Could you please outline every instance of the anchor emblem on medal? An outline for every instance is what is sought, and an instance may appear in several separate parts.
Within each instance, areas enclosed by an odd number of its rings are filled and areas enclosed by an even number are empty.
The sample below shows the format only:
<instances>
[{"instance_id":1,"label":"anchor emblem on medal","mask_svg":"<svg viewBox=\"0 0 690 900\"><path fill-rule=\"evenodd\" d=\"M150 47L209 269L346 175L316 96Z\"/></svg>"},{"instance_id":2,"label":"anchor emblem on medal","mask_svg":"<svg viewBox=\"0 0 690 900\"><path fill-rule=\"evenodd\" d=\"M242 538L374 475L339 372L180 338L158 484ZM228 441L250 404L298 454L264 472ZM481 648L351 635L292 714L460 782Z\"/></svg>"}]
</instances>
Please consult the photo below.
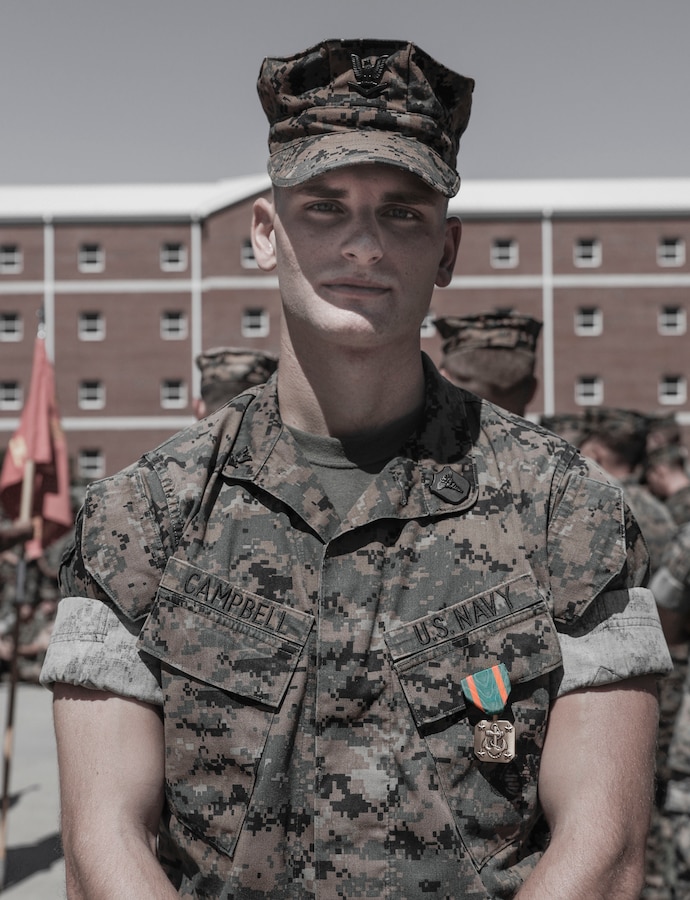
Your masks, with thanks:
<instances>
[{"instance_id":1,"label":"anchor emblem on medal","mask_svg":"<svg viewBox=\"0 0 690 900\"><path fill-rule=\"evenodd\" d=\"M496 763L510 763L515 757L515 727L508 719L499 719L498 714L505 709L511 687L508 672L505 664L501 663L488 669L482 670L464 678L461 683L464 695L472 704L484 712L494 716L491 720L483 719L475 725L474 742L474 753L480 761Z\"/></svg>"},{"instance_id":2,"label":"anchor emblem on medal","mask_svg":"<svg viewBox=\"0 0 690 900\"><path fill-rule=\"evenodd\" d=\"M475 754L480 760L494 762L509 762L515 757L515 731L511 722L494 718L492 721L482 720L475 726L474 750Z\"/></svg>"}]
</instances>

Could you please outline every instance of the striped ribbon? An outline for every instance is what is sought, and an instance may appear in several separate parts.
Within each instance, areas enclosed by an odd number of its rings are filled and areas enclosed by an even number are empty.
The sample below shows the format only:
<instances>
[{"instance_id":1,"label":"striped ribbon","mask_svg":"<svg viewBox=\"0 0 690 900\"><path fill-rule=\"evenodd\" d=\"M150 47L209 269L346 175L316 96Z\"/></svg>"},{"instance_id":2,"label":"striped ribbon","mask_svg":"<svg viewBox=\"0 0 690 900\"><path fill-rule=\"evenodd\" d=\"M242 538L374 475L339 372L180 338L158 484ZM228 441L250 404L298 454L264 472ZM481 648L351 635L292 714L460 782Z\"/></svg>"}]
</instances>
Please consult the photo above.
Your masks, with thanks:
<instances>
[{"instance_id":1,"label":"striped ribbon","mask_svg":"<svg viewBox=\"0 0 690 900\"><path fill-rule=\"evenodd\" d=\"M502 711L506 704L511 688L508 672L504 664L500 663L488 669L481 670L461 680L461 687L466 698L477 707L488 714L496 714Z\"/></svg>"}]
</instances>

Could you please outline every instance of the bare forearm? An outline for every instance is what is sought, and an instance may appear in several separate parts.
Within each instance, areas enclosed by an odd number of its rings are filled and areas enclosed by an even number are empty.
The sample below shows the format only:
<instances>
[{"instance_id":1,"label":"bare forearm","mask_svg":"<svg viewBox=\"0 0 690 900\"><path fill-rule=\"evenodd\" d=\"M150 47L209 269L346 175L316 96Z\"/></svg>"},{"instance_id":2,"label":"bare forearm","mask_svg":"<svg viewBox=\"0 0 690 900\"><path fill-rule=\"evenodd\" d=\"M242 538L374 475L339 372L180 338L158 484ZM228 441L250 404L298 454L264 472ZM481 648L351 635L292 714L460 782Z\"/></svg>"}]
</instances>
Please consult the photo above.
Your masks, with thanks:
<instances>
[{"instance_id":1,"label":"bare forearm","mask_svg":"<svg viewBox=\"0 0 690 900\"><path fill-rule=\"evenodd\" d=\"M553 841L530 877L516 896L516 900L552 900L557 897L569 900L638 900L644 882L644 867L642 855L624 854L622 858L614 853L608 854L599 847L592 852L585 846L576 847L577 840L562 848Z\"/></svg>"},{"instance_id":2,"label":"bare forearm","mask_svg":"<svg viewBox=\"0 0 690 900\"><path fill-rule=\"evenodd\" d=\"M643 884L645 847L652 803L655 736L658 711L654 679L640 678L614 685L574 693L558 699L553 706L542 757L539 785L540 799L553 835L549 847L518 895L519 900L552 900L557 897L572 900L638 900Z\"/></svg>"},{"instance_id":3,"label":"bare forearm","mask_svg":"<svg viewBox=\"0 0 690 900\"><path fill-rule=\"evenodd\" d=\"M163 803L163 744L162 725L156 709L140 702L75 686L56 684L54 690L54 709L60 778L63 840L69 900L167 900L178 896L156 858L156 839Z\"/></svg>"},{"instance_id":4,"label":"bare forearm","mask_svg":"<svg viewBox=\"0 0 690 900\"><path fill-rule=\"evenodd\" d=\"M123 900L133 898L145 898L149 900L172 900L179 896L171 885L151 849L142 842L122 841L114 844L111 837L105 844L93 836L68 839L64 841L67 895L68 900Z\"/></svg>"}]
</instances>

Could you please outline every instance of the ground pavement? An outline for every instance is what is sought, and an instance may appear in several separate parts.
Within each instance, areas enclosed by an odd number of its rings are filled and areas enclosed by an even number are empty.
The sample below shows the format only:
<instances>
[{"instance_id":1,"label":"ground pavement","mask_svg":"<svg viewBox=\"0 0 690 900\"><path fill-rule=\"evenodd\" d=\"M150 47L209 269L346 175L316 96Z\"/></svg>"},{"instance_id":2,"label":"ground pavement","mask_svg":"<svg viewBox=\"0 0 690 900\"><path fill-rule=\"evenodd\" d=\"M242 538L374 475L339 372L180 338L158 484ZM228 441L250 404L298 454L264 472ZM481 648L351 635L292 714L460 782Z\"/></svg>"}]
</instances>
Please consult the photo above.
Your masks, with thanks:
<instances>
[{"instance_id":1,"label":"ground pavement","mask_svg":"<svg viewBox=\"0 0 690 900\"><path fill-rule=\"evenodd\" d=\"M4 884L0 892L1 900L65 900L64 867L59 836L59 801L57 767L51 708L52 694L38 685L20 684L17 689L14 708L13 747L9 777L10 804L7 821ZM0 730L6 735L9 685L3 682L0 686Z\"/></svg>"}]
</instances>

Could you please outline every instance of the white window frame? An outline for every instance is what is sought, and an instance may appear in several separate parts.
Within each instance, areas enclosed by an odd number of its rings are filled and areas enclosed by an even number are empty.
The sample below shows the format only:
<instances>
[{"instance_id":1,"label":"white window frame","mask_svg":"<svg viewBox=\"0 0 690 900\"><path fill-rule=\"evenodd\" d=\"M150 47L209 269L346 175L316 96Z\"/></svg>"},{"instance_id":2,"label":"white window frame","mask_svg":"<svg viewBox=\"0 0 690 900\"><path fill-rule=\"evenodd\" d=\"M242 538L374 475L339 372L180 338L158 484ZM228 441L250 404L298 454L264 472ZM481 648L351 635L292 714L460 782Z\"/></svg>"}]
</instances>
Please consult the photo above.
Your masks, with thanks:
<instances>
[{"instance_id":1,"label":"white window frame","mask_svg":"<svg viewBox=\"0 0 690 900\"><path fill-rule=\"evenodd\" d=\"M685 308L681 306L669 306L662 306L659 310L657 320L658 333L661 335L682 335L686 333L687 329L687 314ZM675 314L676 320L674 324L671 320Z\"/></svg>"},{"instance_id":2,"label":"white window frame","mask_svg":"<svg viewBox=\"0 0 690 900\"><path fill-rule=\"evenodd\" d=\"M250 238L245 238L242 242L240 254L240 260L242 268L249 269L258 269L258 263L255 257L252 242Z\"/></svg>"},{"instance_id":3,"label":"white window frame","mask_svg":"<svg viewBox=\"0 0 690 900\"><path fill-rule=\"evenodd\" d=\"M188 389L186 383L181 379L165 379L161 382L160 389L160 401L162 409L177 409L186 408L188 401ZM177 392L177 396L173 396L174 392Z\"/></svg>"},{"instance_id":4,"label":"white window frame","mask_svg":"<svg viewBox=\"0 0 690 900\"><path fill-rule=\"evenodd\" d=\"M161 313L160 322L160 335L163 340L185 340L188 336L188 317L186 312L182 310L166 310ZM177 322L177 326L173 326L172 322Z\"/></svg>"},{"instance_id":5,"label":"white window frame","mask_svg":"<svg viewBox=\"0 0 690 900\"><path fill-rule=\"evenodd\" d=\"M601 309L597 307L580 307L575 311L574 324L574 331L576 335L588 337L591 336L600 336L603 332L603 314Z\"/></svg>"},{"instance_id":6,"label":"white window frame","mask_svg":"<svg viewBox=\"0 0 690 900\"><path fill-rule=\"evenodd\" d=\"M86 379L79 382L78 389L78 405L81 410L99 410L104 408L106 403L106 395L105 386L103 382L97 379Z\"/></svg>"},{"instance_id":7,"label":"white window frame","mask_svg":"<svg viewBox=\"0 0 690 900\"><path fill-rule=\"evenodd\" d=\"M681 405L687 402L687 381L685 377L681 375L667 376L660 377L658 388L658 400L661 405Z\"/></svg>"},{"instance_id":8,"label":"white window frame","mask_svg":"<svg viewBox=\"0 0 690 900\"><path fill-rule=\"evenodd\" d=\"M602 404L604 399L604 387L602 378L599 376L579 376L575 382L574 395L575 402L579 406L598 406Z\"/></svg>"},{"instance_id":9,"label":"white window frame","mask_svg":"<svg viewBox=\"0 0 690 900\"><path fill-rule=\"evenodd\" d=\"M5 411L18 411L22 409L23 405L23 392L21 384L17 381L2 381L0 384L0 410Z\"/></svg>"},{"instance_id":10,"label":"white window frame","mask_svg":"<svg viewBox=\"0 0 690 900\"><path fill-rule=\"evenodd\" d=\"M85 242L80 245L78 252L78 268L81 273L96 273L103 272L105 268L105 252L101 244L94 242Z\"/></svg>"},{"instance_id":11,"label":"white window frame","mask_svg":"<svg viewBox=\"0 0 690 900\"><path fill-rule=\"evenodd\" d=\"M573 262L576 267L587 268L595 268L600 266L602 262L603 254L601 241L597 238L581 238L576 240L573 249Z\"/></svg>"},{"instance_id":12,"label":"white window frame","mask_svg":"<svg viewBox=\"0 0 690 900\"><path fill-rule=\"evenodd\" d=\"M0 274L17 274L23 272L23 253L21 247L17 244L3 243L0 247Z\"/></svg>"},{"instance_id":13,"label":"white window frame","mask_svg":"<svg viewBox=\"0 0 690 900\"><path fill-rule=\"evenodd\" d=\"M84 311L79 313L78 320L78 337L80 341L104 341L106 334L106 326L105 317L101 312L95 311Z\"/></svg>"},{"instance_id":14,"label":"white window frame","mask_svg":"<svg viewBox=\"0 0 690 900\"><path fill-rule=\"evenodd\" d=\"M518 266L519 262L519 246L517 240L510 238L497 238L492 241L490 256L490 263L493 268L514 268Z\"/></svg>"},{"instance_id":15,"label":"white window frame","mask_svg":"<svg viewBox=\"0 0 690 900\"><path fill-rule=\"evenodd\" d=\"M188 259L187 248L184 243L171 241L163 243L160 249L160 267L162 271L171 272L175 272L186 271L188 264Z\"/></svg>"},{"instance_id":16,"label":"white window frame","mask_svg":"<svg viewBox=\"0 0 690 900\"><path fill-rule=\"evenodd\" d=\"M105 458L103 452L99 449L83 448L78 451L78 478L89 481L100 478L105 475Z\"/></svg>"},{"instance_id":17,"label":"white window frame","mask_svg":"<svg viewBox=\"0 0 690 900\"><path fill-rule=\"evenodd\" d=\"M0 341L5 342L18 342L22 340L24 335L23 318L20 313L14 313L4 312L0 314Z\"/></svg>"},{"instance_id":18,"label":"white window frame","mask_svg":"<svg viewBox=\"0 0 690 900\"><path fill-rule=\"evenodd\" d=\"M675 237L661 236L657 244L657 264L662 267L675 267L684 265L686 260L686 247L685 240L679 237Z\"/></svg>"},{"instance_id":19,"label":"white window frame","mask_svg":"<svg viewBox=\"0 0 690 900\"><path fill-rule=\"evenodd\" d=\"M270 318L267 310L262 308L254 307L243 309L241 327L241 334L243 338L256 338L268 336L270 329Z\"/></svg>"}]
</instances>

